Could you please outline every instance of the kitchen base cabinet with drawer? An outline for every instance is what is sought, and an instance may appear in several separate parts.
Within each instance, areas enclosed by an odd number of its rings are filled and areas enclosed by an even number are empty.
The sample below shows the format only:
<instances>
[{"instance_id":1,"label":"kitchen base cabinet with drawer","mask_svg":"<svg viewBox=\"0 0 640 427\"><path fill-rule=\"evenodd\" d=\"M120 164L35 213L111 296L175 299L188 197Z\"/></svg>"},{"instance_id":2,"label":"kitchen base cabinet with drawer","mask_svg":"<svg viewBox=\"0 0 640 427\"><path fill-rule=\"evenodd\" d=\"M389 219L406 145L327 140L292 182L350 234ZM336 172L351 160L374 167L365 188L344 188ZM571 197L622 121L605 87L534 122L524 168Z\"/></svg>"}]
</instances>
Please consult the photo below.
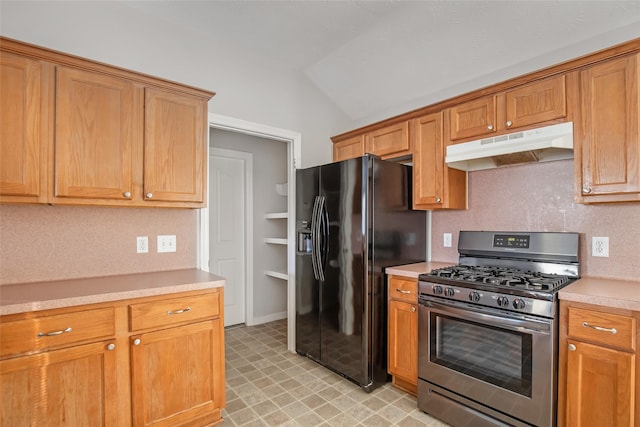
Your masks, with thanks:
<instances>
[{"instance_id":1,"label":"kitchen base cabinet with drawer","mask_svg":"<svg viewBox=\"0 0 640 427\"><path fill-rule=\"evenodd\" d=\"M0 316L0 427L35 426L208 426L222 422L221 411L225 404L223 288L216 288L65 308Z\"/></svg>"},{"instance_id":2,"label":"kitchen base cabinet with drawer","mask_svg":"<svg viewBox=\"0 0 640 427\"><path fill-rule=\"evenodd\" d=\"M640 416L638 412L640 397L640 389L637 378L637 373L640 369L636 345L639 335L637 325L640 318L640 313L627 310L616 309L574 302L561 301L560 352L558 426L572 427L577 426L619 426L630 427L640 425Z\"/></svg>"},{"instance_id":3,"label":"kitchen base cabinet with drawer","mask_svg":"<svg viewBox=\"0 0 640 427\"><path fill-rule=\"evenodd\" d=\"M395 276L390 276L388 280L388 371L392 376L392 384L397 387L412 394L417 396L418 364L418 315L417 306L418 302L417 293L418 283L417 279Z\"/></svg>"}]
</instances>

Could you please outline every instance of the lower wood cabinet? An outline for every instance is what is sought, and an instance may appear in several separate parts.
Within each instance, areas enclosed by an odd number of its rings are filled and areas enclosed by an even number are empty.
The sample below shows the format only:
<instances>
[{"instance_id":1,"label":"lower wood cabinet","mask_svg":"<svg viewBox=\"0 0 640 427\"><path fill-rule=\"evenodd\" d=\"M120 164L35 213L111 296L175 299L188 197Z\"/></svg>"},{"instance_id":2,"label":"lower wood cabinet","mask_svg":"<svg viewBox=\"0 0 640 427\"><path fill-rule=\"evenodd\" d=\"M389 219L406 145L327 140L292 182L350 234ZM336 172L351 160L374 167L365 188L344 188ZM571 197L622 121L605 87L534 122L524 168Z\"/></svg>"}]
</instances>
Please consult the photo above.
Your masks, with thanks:
<instances>
[{"instance_id":1,"label":"lower wood cabinet","mask_svg":"<svg viewBox=\"0 0 640 427\"><path fill-rule=\"evenodd\" d=\"M636 353L636 345L639 333L637 327L640 313L630 311L563 301L561 307L559 395L558 426L619 426L630 427L640 425L639 402L640 385L637 380L640 365Z\"/></svg>"},{"instance_id":2,"label":"lower wood cabinet","mask_svg":"<svg viewBox=\"0 0 640 427\"><path fill-rule=\"evenodd\" d=\"M0 318L0 427L29 426L207 426L222 422L221 411L225 404L224 331L222 314L223 288L174 294L5 316Z\"/></svg>"},{"instance_id":3,"label":"lower wood cabinet","mask_svg":"<svg viewBox=\"0 0 640 427\"><path fill-rule=\"evenodd\" d=\"M393 385L414 395L417 395L418 367L418 300L417 296L418 280L416 279L397 276L390 276L388 280L388 371L392 376Z\"/></svg>"}]
</instances>

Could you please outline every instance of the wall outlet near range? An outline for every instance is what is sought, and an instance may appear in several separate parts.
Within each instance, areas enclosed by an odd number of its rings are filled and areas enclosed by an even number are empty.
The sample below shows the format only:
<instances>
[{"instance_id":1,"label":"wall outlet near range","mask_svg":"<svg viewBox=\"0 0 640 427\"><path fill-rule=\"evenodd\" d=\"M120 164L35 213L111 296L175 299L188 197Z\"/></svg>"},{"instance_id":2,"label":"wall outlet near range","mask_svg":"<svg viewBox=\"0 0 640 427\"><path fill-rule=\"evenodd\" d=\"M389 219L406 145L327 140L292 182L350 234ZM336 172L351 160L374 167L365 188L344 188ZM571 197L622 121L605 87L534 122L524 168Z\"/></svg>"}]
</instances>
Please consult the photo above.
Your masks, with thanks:
<instances>
[{"instance_id":1,"label":"wall outlet near range","mask_svg":"<svg viewBox=\"0 0 640 427\"><path fill-rule=\"evenodd\" d=\"M149 251L148 241L148 237L146 236L136 236L137 253L148 253Z\"/></svg>"},{"instance_id":2,"label":"wall outlet near range","mask_svg":"<svg viewBox=\"0 0 640 427\"><path fill-rule=\"evenodd\" d=\"M443 246L446 247L452 247L452 234L450 233L444 233L443 236Z\"/></svg>"},{"instance_id":3,"label":"wall outlet near range","mask_svg":"<svg viewBox=\"0 0 640 427\"><path fill-rule=\"evenodd\" d=\"M597 257L609 257L609 237L598 237L592 236L592 256Z\"/></svg>"},{"instance_id":4,"label":"wall outlet near range","mask_svg":"<svg viewBox=\"0 0 640 427\"><path fill-rule=\"evenodd\" d=\"M172 252L176 252L176 235L157 235L157 252L160 253Z\"/></svg>"}]
</instances>

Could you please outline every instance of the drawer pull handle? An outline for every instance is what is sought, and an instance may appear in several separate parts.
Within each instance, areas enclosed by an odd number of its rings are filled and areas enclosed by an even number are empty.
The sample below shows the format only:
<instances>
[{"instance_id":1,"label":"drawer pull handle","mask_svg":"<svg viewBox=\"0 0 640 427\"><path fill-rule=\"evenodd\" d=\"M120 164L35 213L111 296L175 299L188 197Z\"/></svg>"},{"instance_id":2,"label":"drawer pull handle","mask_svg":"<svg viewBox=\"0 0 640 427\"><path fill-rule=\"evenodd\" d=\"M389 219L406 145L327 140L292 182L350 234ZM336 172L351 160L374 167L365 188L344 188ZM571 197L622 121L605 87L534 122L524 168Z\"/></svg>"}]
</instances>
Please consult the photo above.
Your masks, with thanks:
<instances>
[{"instance_id":1,"label":"drawer pull handle","mask_svg":"<svg viewBox=\"0 0 640 427\"><path fill-rule=\"evenodd\" d=\"M592 325L591 325L587 322L583 322L582 326L594 329L598 331L607 332L611 332L609 333L615 334L617 333L617 329L615 328L606 328L598 326Z\"/></svg>"},{"instance_id":2,"label":"drawer pull handle","mask_svg":"<svg viewBox=\"0 0 640 427\"><path fill-rule=\"evenodd\" d=\"M183 309L172 311L171 310L167 311L167 315L171 315L182 314L186 312L188 312L192 309L188 306Z\"/></svg>"},{"instance_id":3,"label":"drawer pull handle","mask_svg":"<svg viewBox=\"0 0 640 427\"><path fill-rule=\"evenodd\" d=\"M577 347L573 344L569 344L568 347L569 351L576 351Z\"/></svg>"},{"instance_id":4,"label":"drawer pull handle","mask_svg":"<svg viewBox=\"0 0 640 427\"><path fill-rule=\"evenodd\" d=\"M67 329L49 332L40 332L36 335L39 337L52 336L60 335L64 333L67 333L72 331L72 328L70 327L65 328Z\"/></svg>"},{"instance_id":5,"label":"drawer pull handle","mask_svg":"<svg viewBox=\"0 0 640 427\"><path fill-rule=\"evenodd\" d=\"M107 348L108 351L112 351L116 348L115 344L111 343L109 344L108 344L106 348Z\"/></svg>"},{"instance_id":6,"label":"drawer pull handle","mask_svg":"<svg viewBox=\"0 0 640 427\"><path fill-rule=\"evenodd\" d=\"M414 306L411 307L411 312L415 312L416 311L416 307Z\"/></svg>"},{"instance_id":7,"label":"drawer pull handle","mask_svg":"<svg viewBox=\"0 0 640 427\"><path fill-rule=\"evenodd\" d=\"M409 294L412 292L409 290L404 290L397 288L396 287L396 291L403 294Z\"/></svg>"}]
</instances>

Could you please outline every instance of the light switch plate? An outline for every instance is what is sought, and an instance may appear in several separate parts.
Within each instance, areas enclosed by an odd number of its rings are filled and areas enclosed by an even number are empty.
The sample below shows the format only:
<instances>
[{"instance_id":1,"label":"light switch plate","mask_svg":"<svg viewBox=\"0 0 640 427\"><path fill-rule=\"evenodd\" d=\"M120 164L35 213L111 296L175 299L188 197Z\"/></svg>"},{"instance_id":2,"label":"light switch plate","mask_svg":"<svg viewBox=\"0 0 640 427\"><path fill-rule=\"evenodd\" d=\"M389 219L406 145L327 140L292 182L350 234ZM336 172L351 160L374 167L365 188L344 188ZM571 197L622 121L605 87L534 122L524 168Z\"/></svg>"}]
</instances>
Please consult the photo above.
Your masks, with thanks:
<instances>
[{"instance_id":1,"label":"light switch plate","mask_svg":"<svg viewBox=\"0 0 640 427\"><path fill-rule=\"evenodd\" d=\"M157 252L159 253L176 252L176 235L157 235Z\"/></svg>"},{"instance_id":2,"label":"light switch plate","mask_svg":"<svg viewBox=\"0 0 640 427\"><path fill-rule=\"evenodd\" d=\"M443 236L443 243L444 247L452 247L452 234L450 233L444 233Z\"/></svg>"}]
</instances>

